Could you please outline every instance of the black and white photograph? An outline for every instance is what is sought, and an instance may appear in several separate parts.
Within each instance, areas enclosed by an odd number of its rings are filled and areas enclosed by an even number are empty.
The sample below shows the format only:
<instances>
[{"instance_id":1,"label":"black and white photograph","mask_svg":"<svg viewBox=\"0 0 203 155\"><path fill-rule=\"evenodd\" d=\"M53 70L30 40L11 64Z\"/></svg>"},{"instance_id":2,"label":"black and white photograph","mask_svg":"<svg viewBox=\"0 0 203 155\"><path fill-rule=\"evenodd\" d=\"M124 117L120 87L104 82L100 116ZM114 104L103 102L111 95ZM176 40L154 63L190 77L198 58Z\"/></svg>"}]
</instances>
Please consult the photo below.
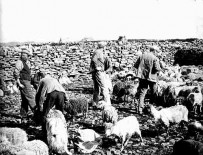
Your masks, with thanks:
<instances>
[{"instance_id":1,"label":"black and white photograph","mask_svg":"<svg viewBox=\"0 0 203 155\"><path fill-rule=\"evenodd\" d=\"M0 155L7 155L203 155L203 11L203 0L60 0L0 0Z\"/></svg>"}]
</instances>

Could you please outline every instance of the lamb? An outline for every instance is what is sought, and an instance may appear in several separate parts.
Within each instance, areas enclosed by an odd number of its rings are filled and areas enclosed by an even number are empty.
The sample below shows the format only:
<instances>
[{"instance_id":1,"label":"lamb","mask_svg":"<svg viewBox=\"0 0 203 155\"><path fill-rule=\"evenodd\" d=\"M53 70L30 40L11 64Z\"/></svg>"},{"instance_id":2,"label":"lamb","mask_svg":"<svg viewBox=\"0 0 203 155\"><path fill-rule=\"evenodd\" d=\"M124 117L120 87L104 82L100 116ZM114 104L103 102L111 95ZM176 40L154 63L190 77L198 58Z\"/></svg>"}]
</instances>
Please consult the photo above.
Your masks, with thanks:
<instances>
[{"instance_id":1,"label":"lamb","mask_svg":"<svg viewBox=\"0 0 203 155\"><path fill-rule=\"evenodd\" d=\"M122 143L121 152L122 152L124 148L127 144L129 140L132 136L132 135L137 134L140 138L141 142L143 142L142 135L141 137L141 132L139 127L139 123L136 117L134 116L129 116L127 117L126 117L121 120L120 120L115 124L109 123L105 123L105 135L108 136L114 134L119 137L122 138Z\"/></svg>"},{"instance_id":2,"label":"lamb","mask_svg":"<svg viewBox=\"0 0 203 155\"><path fill-rule=\"evenodd\" d=\"M191 105L193 107L195 114L197 114L197 110L199 110L200 114L202 111L202 107L203 97L201 91L197 93L190 93L187 98L188 104L189 107Z\"/></svg>"},{"instance_id":3,"label":"lamb","mask_svg":"<svg viewBox=\"0 0 203 155\"><path fill-rule=\"evenodd\" d=\"M48 114L46 118L46 122L47 138L48 145L51 151L52 152L61 154L65 153L70 155L71 154L68 150L67 148L68 142L68 135L66 121L64 116L61 111L57 110L53 110L51 109Z\"/></svg>"},{"instance_id":4,"label":"lamb","mask_svg":"<svg viewBox=\"0 0 203 155\"><path fill-rule=\"evenodd\" d=\"M3 143L0 143L0 154L3 154L5 152L8 154L14 155L12 154L19 155L23 155L21 154L26 155L49 155L49 151L48 147L43 141L39 140L33 140L31 141L27 141L21 144L15 145L14 145L8 141L4 141Z\"/></svg>"},{"instance_id":5,"label":"lamb","mask_svg":"<svg viewBox=\"0 0 203 155\"><path fill-rule=\"evenodd\" d=\"M1 127L0 130L0 142L1 142L6 139L13 145L20 145L27 141L28 139L27 134L23 129L17 128Z\"/></svg>"},{"instance_id":6,"label":"lamb","mask_svg":"<svg viewBox=\"0 0 203 155\"><path fill-rule=\"evenodd\" d=\"M88 104L88 100L84 97L79 97L77 98L72 98L67 101L65 105L64 110L69 114L73 116L75 116L80 113L82 113L85 118L87 117L88 109L89 105Z\"/></svg>"},{"instance_id":7,"label":"lamb","mask_svg":"<svg viewBox=\"0 0 203 155\"><path fill-rule=\"evenodd\" d=\"M203 143L193 140L189 139L185 140L181 140L175 143L173 147L173 151L172 155L181 155L179 154L188 155L202 155L203 153Z\"/></svg>"},{"instance_id":8,"label":"lamb","mask_svg":"<svg viewBox=\"0 0 203 155\"><path fill-rule=\"evenodd\" d=\"M180 123L182 121L188 122L188 110L185 106L181 105L178 105L167 108L164 108L158 111L153 105L150 105L150 111L152 115L155 119L155 123L156 122L160 121L163 122L166 127L169 128L170 123Z\"/></svg>"},{"instance_id":9,"label":"lamb","mask_svg":"<svg viewBox=\"0 0 203 155\"><path fill-rule=\"evenodd\" d=\"M102 107L103 111L102 109L102 115L103 123L111 123L115 124L117 122L118 118L118 114L117 110L113 106L109 104L104 101L99 101L99 107Z\"/></svg>"}]
</instances>

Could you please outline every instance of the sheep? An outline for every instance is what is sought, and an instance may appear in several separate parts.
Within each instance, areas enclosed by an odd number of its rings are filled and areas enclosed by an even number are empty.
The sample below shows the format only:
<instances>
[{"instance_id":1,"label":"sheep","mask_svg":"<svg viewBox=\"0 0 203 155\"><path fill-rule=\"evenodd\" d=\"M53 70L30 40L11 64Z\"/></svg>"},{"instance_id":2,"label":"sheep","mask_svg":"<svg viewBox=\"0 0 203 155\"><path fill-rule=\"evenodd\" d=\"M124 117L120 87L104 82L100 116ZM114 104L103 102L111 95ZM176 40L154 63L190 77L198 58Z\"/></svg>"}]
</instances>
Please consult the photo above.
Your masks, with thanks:
<instances>
[{"instance_id":1,"label":"sheep","mask_svg":"<svg viewBox=\"0 0 203 155\"><path fill-rule=\"evenodd\" d=\"M68 142L68 135L66 121L64 116L61 111L57 110L53 110L51 109L47 115L46 120L47 139L48 145L51 151L52 152L62 154L62 153L71 154L68 150L67 148Z\"/></svg>"},{"instance_id":2,"label":"sheep","mask_svg":"<svg viewBox=\"0 0 203 155\"><path fill-rule=\"evenodd\" d=\"M125 88L124 90L125 86L125 82L121 81L118 81L118 83L117 81L113 87L113 91L112 94L115 99L118 100L123 96L125 95Z\"/></svg>"},{"instance_id":3,"label":"sheep","mask_svg":"<svg viewBox=\"0 0 203 155\"><path fill-rule=\"evenodd\" d=\"M129 116L120 120L115 124L109 123L105 123L105 134L106 136L110 136L110 135L114 134L119 137L122 138L122 143L121 152L122 152L124 148L127 144L129 140L132 136L132 135L136 134L140 137L140 141L143 142L142 135L141 137L141 132L139 127L139 123L136 117L134 116Z\"/></svg>"},{"instance_id":4,"label":"sheep","mask_svg":"<svg viewBox=\"0 0 203 155\"><path fill-rule=\"evenodd\" d=\"M14 155L12 154L19 155L23 155L21 154L26 155L49 155L49 151L48 147L43 141L39 140L34 140L30 141L27 141L23 143L18 145L14 145L11 143L7 141L5 141L2 143L0 143L0 153L3 154L3 152L7 152L9 154Z\"/></svg>"},{"instance_id":5,"label":"sheep","mask_svg":"<svg viewBox=\"0 0 203 155\"><path fill-rule=\"evenodd\" d=\"M164 123L164 124L167 128L168 129L171 122L172 123L180 123L182 121L188 122L188 110L185 106L181 105L178 105L167 108L164 108L158 111L153 105L150 105L150 112L154 118L156 123L157 122L159 121L163 123ZM168 130L166 131L168 132Z\"/></svg>"},{"instance_id":6,"label":"sheep","mask_svg":"<svg viewBox=\"0 0 203 155\"><path fill-rule=\"evenodd\" d=\"M167 87L164 93L164 101L166 102L165 104L169 106L174 105L178 104L177 103L181 104L185 104L187 97L191 92L195 92L198 88L198 86L188 86L183 84L185 83L179 82L181 83L177 82L179 83L173 83ZM182 98L183 100L180 102L178 102L178 98Z\"/></svg>"},{"instance_id":7,"label":"sheep","mask_svg":"<svg viewBox=\"0 0 203 155\"><path fill-rule=\"evenodd\" d=\"M129 96L133 97L134 104L135 102L135 95L136 95L139 84L138 80L134 80L136 81L130 82L132 81L126 82L124 89L125 90L124 93L124 101L126 101L126 97Z\"/></svg>"},{"instance_id":8,"label":"sheep","mask_svg":"<svg viewBox=\"0 0 203 155\"><path fill-rule=\"evenodd\" d=\"M197 121L192 121L194 122L190 122L188 125L188 131L187 136L193 135L193 134L197 136L198 136L200 132L202 135L203 131L203 126L201 122Z\"/></svg>"},{"instance_id":9,"label":"sheep","mask_svg":"<svg viewBox=\"0 0 203 155\"><path fill-rule=\"evenodd\" d=\"M68 114L75 116L80 113L82 113L85 118L86 118L88 113L88 109L89 105L88 104L88 100L84 97L79 97L75 99L75 98L68 99L67 103L66 101L65 104L64 109L67 113Z\"/></svg>"},{"instance_id":10,"label":"sheep","mask_svg":"<svg viewBox=\"0 0 203 155\"><path fill-rule=\"evenodd\" d=\"M197 110L198 107L199 109L200 114L202 111L202 107L203 97L201 92L197 92L199 93L190 93L187 98L188 103L187 103L189 107L191 105L193 108L196 115L197 113L198 108Z\"/></svg>"},{"instance_id":11,"label":"sheep","mask_svg":"<svg viewBox=\"0 0 203 155\"><path fill-rule=\"evenodd\" d=\"M3 139L7 139L10 143L14 145L18 145L22 144L28 140L27 134L23 129L17 128L1 127L0 130L0 142L4 141L3 140Z\"/></svg>"},{"instance_id":12,"label":"sheep","mask_svg":"<svg viewBox=\"0 0 203 155\"><path fill-rule=\"evenodd\" d=\"M124 95L124 101L126 101L127 95L132 96L135 100L135 96L137 92L137 87L138 89L139 84L138 80L134 80L136 81L130 81L122 82L124 81L119 81L114 85L113 90L113 96L116 97L117 100L123 97Z\"/></svg>"},{"instance_id":13,"label":"sheep","mask_svg":"<svg viewBox=\"0 0 203 155\"><path fill-rule=\"evenodd\" d=\"M102 117L103 123L109 122L115 124L117 122L118 118L118 113L116 109L111 105L104 101L99 101L99 107L103 108L102 109Z\"/></svg>"},{"instance_id":14,"label":"sheep","mask_svg":"<svg viewBox=\"0 0 203 155\"><path fill-rule=\"evenodd\" d=\"M193 140L190 139L184 140L183 139L175 143L173 147L173 151L172 155L181 155L179 154L188 155L202 155L203 153L203 143Z\"/></svg>"}]
</instances>

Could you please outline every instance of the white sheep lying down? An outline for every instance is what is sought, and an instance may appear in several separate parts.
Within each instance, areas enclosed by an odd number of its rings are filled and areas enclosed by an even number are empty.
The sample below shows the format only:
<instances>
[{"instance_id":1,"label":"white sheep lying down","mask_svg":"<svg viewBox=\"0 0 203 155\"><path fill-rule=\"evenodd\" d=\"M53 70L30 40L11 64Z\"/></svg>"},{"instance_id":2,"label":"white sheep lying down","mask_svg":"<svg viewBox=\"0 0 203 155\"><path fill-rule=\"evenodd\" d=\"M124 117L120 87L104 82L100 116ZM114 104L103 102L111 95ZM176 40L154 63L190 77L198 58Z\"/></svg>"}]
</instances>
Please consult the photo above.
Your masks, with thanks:
<instances>
[{"instance_id":1,"label":"white sheep lying down","mask_svg":"<svg viewBox=\"0 0 203 155\"><path fill-rule=\"evenodd\" d=\"M57 110L53 110L51 109L48 114L46 118L46 123L47 137L48 145L51 151L52 152L62 154L66 153L67 154L72 154L68 151L67 147L68 143L68 135L66 121L64 116L61 111Z\"/></svg>"},{"instance_id":2,"label":"white sheep lying down","mask_svg":"<svg viewBox=\"0 0 203 155\"><path fill-rule=\"evenodd\" d=\"M122 143L121 152L127 144L130 138L135 134L139 136L142 143L143 140L141 134L140 128L139 127L139 123L136 117L134 116L129 116L124 118L123 119L118 121L117 123L113 125L112 123L105 123L105 132L106 136L112 135L114 134L122 139Z\"/></svg>"},{"instance_id":3,"label":"white sheep lying down","mask_svg":"<svg viewBox=\"0 0 203 155\"><path fill-rule=\"evenodd\" d=\"M5 140L6 140L12 144L15 145L20 145L27 141L28 140L27 133L22 129L18 128L2 127L0 129L0 142L4 141Z\"/></svg>"},{"instance_id":4,"label":"white sheep lying down","mask_svg":"<svg viewBox=\"0 0 203 155\"><path fill-rule=\"evenodd\" d=\"M164 108L158 111L153 105L150 105L150 109L151 113L155 119L156 122L159 121L163 122L168 128L171 122L172 123L180 123L182 121L188 122L188 110L185 106L181 105L178 105L167 108Z\"/></svg>"},{"instance_id":5,"label":"white sheep lying down","mask_svg":"<svg viewBox=\"0 0 203 155\"><path fill-rule=\"evenodd\" d=\"M22 144L14 145L8 141L5 140L3 143L0 143L0 154L2 154L6 152L8 154L14 155L12 154L19 155L49 155L49 151L48 147L43 141L39 140L37 140L27 141Z\"/></svg>"}]
</instances>

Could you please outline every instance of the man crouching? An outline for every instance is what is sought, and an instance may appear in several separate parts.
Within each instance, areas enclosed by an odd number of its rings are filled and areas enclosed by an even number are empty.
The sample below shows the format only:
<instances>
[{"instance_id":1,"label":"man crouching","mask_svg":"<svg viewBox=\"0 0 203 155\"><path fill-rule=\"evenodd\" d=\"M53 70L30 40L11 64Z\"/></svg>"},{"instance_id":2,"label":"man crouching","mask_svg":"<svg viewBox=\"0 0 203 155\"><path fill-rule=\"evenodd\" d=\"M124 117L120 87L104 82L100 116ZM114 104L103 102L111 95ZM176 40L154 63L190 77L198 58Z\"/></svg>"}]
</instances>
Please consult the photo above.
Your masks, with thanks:
<instances>
[{"instance_id":1,"label":"man crouching","mask_svg":"<svg viewBox=\"0 0 203 155\"><path fill-rule=\"evenodd\" d=\"M64 112L64 103L66 99L67 99L65 90L62 85L58 82L58 80L52 77L51 76L49 71L46 71L45 73L45 77L40 80L36 95L36 97L35 97L37 109L35 113L35 121L38 123L42 123L42 130L44 135L46 136L46 128L45 123L46 117L50 110L51 109L55 106L56 111L57 110L60 110L63 114ZM37 117L37 121L36 119Z\"/></svg>"}]
</instances>

